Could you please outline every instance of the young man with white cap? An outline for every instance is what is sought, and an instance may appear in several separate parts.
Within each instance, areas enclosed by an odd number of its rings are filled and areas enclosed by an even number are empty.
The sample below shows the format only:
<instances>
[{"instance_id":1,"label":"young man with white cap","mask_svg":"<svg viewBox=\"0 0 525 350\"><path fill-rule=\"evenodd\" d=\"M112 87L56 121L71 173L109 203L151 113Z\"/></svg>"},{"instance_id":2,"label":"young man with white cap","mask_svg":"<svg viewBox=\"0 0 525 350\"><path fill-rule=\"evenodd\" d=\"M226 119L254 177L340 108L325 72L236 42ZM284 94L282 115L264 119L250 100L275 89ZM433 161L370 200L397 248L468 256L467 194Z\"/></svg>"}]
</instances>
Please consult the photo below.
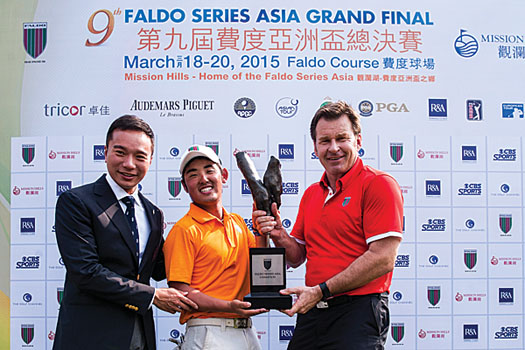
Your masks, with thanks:
<instances>
[{"instance_id":1,"label":"young man with white cap","mask_svg":"<svg viewBox=\"0 0 525 350\"><path fill-rule=\"evenodd\" d=\"M181 312L180 324L186 323L186 333L181 349L261 349L257 336L250 317L268 311L264 309L249 310L250 303L241 301L244 296L249 293L249 248L256 245L254 236L238 214L226 212L222 204L222 189L228 178L228 171L223 167L217 154L209 147L195 144L189 148L182 157L180 168L183 188L190 196L192 200L188 213L173 226L166 240L164 247L167 279L170 287L175 287L184 292L188 292L187 297L194 301L199 307L197 312Z\"/></svg>"}]
</instances>

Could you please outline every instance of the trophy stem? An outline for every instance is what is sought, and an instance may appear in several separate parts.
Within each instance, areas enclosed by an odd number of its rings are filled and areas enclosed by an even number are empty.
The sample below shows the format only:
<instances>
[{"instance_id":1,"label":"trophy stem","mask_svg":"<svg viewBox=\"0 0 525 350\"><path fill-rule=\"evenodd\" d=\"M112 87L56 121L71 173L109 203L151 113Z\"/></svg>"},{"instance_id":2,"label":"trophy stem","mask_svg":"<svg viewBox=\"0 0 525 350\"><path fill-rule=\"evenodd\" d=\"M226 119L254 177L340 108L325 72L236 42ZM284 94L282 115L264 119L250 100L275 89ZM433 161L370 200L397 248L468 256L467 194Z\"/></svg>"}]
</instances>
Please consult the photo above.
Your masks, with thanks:
<instances>
[{"instance_id":1,"label":"trophy stem","mask_svg":"<svg viewBox=\"0 0 525 350\"><path fill-rule=\"evenodd\" d=\"M269 248L270 246L270 240L268 235L262 234L260 234L255 237L256 239L256 247L261 248Z\"/></svg>"}]
</instances>

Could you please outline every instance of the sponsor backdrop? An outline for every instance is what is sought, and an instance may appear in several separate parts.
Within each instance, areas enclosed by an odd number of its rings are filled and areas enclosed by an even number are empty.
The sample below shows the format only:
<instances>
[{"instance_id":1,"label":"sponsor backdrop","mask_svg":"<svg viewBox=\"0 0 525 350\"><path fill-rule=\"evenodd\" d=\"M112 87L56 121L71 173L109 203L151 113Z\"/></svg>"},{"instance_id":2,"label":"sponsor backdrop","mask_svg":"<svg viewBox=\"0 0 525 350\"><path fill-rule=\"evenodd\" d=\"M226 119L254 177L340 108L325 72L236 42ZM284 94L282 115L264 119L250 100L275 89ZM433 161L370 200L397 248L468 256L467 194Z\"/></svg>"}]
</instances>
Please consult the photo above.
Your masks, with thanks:
<instances>
[{"instance_id":1,"label":"sponsor backdrop","mask_svg":"<svg viewBox=\"0 0 525 350\"><path fill-rule=\"evenodd\" d=\"M495 3L467 1L424 4L419 1L367 4L295 2L285 9L280 1L266 1L263 7L233 5L229 2L174 3L167 1L87 2L39 1L32 20L18 23L19 45L25 49L20 112L21 137L11 138L11 245L10 266L11 349L50 349L63 291L64 268L54 237L54 207L58 196L65 190L97 179L105 168L103 152L105 131L113 119L125 113L137 114L151 124L157 135L153 165L140 187L142 192L165 211L165 234L188 209L189 196L182 190L178 170L181 155L191 143L207 144L217 152L232 175L224 189L224 204L228 210L240 213L251 227L251 196L232 155L238 150L247 151L262 173L271 154L281 159L284 182L282 215L286 228L293 227L300 198L307 185L319 180L322 173L308 133L309 120L324 99L346 99L362 116L364 142L359 154L365 163L393 174L401 186L405 202L404 239L398 254L390 298L392 324L388 339L388 349L519 349L523 348L524 286L523 255L523 161L525 32L521 23L525 4L511 0ZM263 349L285 349L294 331L295 320L275 311L254 318ZM177 317L155 310L158 349L172 349L184 330ZM288 286L303 285L303 267L287 272Z\"/></svg>"}]
</instances>

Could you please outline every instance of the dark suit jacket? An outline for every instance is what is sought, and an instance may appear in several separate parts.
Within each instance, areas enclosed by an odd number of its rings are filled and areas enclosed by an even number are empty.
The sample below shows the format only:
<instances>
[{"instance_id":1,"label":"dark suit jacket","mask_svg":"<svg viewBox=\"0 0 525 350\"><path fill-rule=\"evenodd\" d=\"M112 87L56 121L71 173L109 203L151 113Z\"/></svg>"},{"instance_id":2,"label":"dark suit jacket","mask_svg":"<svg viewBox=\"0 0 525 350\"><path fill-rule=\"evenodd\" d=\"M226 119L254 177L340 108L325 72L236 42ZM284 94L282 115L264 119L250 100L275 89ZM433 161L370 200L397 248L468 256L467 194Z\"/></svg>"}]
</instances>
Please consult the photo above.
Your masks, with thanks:
<instances>
[{"instance_id":1,"label":"dark suit jacket","mask_svg":"<svg viewBox=\"0 0 525 350\"><path fill-rule=\"evenodd\" d=\"M140 266L136 254L136 248L128 223L120 205L103 174L96 182L75 188L62 194L57 201L55 226L58 246L66 268L66 274L63 299L61 303L53 350L108 349L117 349L128 350L132 336L136 314L143 322L148 350L155 350L155 337L152 310L148 308L154 294L154 288L149 285L150 277L160 280L165 278L164 259L162 251L163 239L163 216L161 211L143 196L139 195L145 207L151 229L151 233Z\"/></svg>"}]
</instances>

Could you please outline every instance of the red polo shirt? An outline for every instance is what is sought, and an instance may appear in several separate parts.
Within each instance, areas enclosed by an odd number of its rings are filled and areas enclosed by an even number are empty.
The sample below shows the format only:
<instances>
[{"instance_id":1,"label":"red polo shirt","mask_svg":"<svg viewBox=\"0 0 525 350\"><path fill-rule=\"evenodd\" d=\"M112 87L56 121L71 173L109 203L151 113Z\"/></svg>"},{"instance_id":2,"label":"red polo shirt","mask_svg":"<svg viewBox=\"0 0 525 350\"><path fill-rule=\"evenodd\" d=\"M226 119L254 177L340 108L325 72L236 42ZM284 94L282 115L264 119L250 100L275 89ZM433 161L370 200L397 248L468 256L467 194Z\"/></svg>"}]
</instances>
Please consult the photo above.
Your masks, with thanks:
<instances>
[{"instance_id":1,"label":"red polo shirt","mask_svg":"<svg viewBox=\"0 0 525 350\"><path fill-rule=\"evenodd\" d=\"M398 184L391 175L364 165L359 157L353 167L337 181L335 194L325 202L329 189L326 173L322 177L321 181L310 186L302 197L296 222L290 235L306 245L306 272L305 281L307 286L314 286L327 280L345 269L368 249L368 243L390 236L402 237L403 209L403 198ZM374 280L363 286L345 293L351 295L360 295L388 291L391 283L392 271Z\"/></svg>"}]
</instances>

